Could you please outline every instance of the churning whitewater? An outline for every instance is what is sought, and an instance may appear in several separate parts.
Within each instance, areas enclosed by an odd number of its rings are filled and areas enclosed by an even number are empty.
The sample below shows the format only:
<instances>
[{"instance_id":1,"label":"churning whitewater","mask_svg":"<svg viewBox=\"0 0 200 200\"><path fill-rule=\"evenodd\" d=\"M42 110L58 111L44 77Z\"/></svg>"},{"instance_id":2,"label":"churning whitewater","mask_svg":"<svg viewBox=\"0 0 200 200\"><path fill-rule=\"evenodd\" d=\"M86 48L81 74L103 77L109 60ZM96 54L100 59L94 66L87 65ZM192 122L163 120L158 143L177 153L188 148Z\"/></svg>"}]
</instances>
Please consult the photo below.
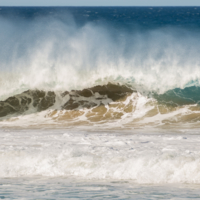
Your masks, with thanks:
<instances>
[{"instance_id":1,"label":"churning whitewater","mask_svg":"<svg viewBox=\"0 0 200 200\"><path fill-rule=\"evenodd\" d=\"M191 135L189 132L183 135L175 133L170 134L155 132L149 132L146 134L142 131L137 134L130 134L130 132L114 132L97 132L62 130L36 130L10 131L6 130L0 132L0 158L1 162L0 173L0 178L25 177L61 177L90 180L130 180L139 184L151 183L155 184L162 183L200 183L200 171L199 144L200 139L199 135ZM197 131L192 132L197 134Z\"/></svg>"}]
</instances>

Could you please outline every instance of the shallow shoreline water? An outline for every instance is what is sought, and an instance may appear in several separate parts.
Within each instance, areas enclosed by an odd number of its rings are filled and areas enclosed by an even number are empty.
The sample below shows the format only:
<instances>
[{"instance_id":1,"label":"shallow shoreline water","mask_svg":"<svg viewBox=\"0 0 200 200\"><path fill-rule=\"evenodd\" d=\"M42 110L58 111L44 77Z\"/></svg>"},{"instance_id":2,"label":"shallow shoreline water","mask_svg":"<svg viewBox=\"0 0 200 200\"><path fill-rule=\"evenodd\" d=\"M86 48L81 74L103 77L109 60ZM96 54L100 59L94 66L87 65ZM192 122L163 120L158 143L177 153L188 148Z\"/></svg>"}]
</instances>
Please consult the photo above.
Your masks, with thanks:
<instances>
[{"instance_id":1,"label":"shallow shoreline water","mask_svg":"<svg viewBox=\"0 0 200 200\"><path fill-rule=\"evenodd\" d=\"M159 199L196 199L200 198L200 193L199 191L200 185L169 184L165 185L139 185L132 183L129 181L92 181L78 180L68 179L60 177L61 178L13 178L1 179L0 184L0 198L3 199L102 199L106 198L113 199L152 199L150 200Z\"/></svg>"}]
</instances>

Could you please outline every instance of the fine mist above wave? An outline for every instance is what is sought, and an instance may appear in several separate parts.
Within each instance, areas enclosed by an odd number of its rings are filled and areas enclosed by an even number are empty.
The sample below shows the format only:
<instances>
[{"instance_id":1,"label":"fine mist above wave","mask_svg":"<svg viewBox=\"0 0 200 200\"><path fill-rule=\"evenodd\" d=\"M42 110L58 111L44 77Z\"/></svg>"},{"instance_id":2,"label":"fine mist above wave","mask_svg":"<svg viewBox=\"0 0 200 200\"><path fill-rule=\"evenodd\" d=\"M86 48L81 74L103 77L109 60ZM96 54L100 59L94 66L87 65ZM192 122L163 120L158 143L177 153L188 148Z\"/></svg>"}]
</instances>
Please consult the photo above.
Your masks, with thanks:
<instances>
[{"instance_id":1,"label":"fine mist above wave","mask_svg":"<svg viewBox=\"0 0 200 200\"><path fill-rule=\"evenodd\" d=\"M46 16L35 18L30 20L19 18L12 20L5 17L0 17L0 25L2 28L0 35L0 88L1 100L28 90L61 91L89 88L98 85L105 85L109 82L131 85L139 91L154 91L158 93L163 93L170 89L179 88L184 88L190 86L198 86L200 78L200 61L198 53L200 49L199 41L200 35L197 30L192 32L188 30L173 27L144 30L139 27L128 31L120 29L116 32L115 28L102 23L97 25L91 22L86 23L82 26L77 25L73 20L73 16L66 15L67 20L65 22L54 17Z\"/></svg>"}]
</instances>

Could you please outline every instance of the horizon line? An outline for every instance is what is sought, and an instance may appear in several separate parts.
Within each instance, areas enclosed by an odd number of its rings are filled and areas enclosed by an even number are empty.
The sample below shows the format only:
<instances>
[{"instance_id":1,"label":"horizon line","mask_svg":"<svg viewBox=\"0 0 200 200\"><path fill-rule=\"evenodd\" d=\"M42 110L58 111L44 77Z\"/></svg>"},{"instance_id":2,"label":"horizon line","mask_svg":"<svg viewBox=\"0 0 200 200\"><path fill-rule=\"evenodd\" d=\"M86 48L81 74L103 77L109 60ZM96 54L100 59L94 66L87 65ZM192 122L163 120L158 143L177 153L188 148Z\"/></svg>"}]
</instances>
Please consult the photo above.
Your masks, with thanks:
<instances>
[{"instance_id":1,"label":"horizon line","mask_svg":"<svg viewBox=\"0 0 200 200\"><path fill-rule=\"evenodd\" d=\"M64 6L56 5L51 6L53 5L45 6L43 5L39 6L41 5L37 6L39 5L34 6L30 6L22 5L24 6L19 5L15 6L17 5L9 6L10 5L3 6L5 5L1 6L0 4L0 7L200 7L200 5L197 6L193 5L189 6L185 5L187 6L181 5L182 6L177 5L167 6L169 5L165 6L159 6L161 5L155 6L156 5L152 6L148 5L146 6L140 5L142 6L119 6L121 5L113 6L75 6L77 5L72 6L72 5L69 6L63 5Z\"/></svg>"}]
</instances>

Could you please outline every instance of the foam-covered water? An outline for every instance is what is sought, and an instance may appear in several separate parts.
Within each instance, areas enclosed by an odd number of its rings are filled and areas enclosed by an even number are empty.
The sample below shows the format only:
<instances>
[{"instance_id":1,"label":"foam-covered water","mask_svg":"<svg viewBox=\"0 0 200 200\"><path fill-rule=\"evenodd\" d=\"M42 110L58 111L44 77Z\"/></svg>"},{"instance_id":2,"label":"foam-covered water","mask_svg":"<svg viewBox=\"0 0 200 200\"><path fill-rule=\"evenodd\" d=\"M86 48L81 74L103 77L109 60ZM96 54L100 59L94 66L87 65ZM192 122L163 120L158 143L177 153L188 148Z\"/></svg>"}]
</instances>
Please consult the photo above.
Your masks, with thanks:
<instances>
[{"instance_id":1,"label":"foam-covered water","mask_svg":"<svg viewBox=\"0 0 200 200\"><path fill-rule=\"evenodd\" d=\"M50 177L56 177L60 176L80 179L99 180L131 180L136 183L200 183L200 172L199 168L200 162L199 155L200 149L198 144L200 139L199 133L196 129L190 133L188 130L185 134L173 132L169 135L164 132L149 131L148 133L142 133L145 131L125 132L97 132L61 130L26 130L14 131L8 130L1 130L1 141L0 158L1 162L0 177L35 177L39 176Z\"/></svg>"},{"instance_id":2,"label":"foam-covered water","mask_svg":"<svg viewBox=\"0 0 200 200\"><path fill-rule=\"evenodd\" d=\"M114 198L124 199L133 198L155 199L160 198L166 199L181 198L199 198L199 190L200 172L199 167L200 163L199 156L200 150L199 145L199 130L188 131L182 130L174 132L154 130L131 131L111 131L107 132L87 131L75 131L63 129L51 129L47 130L27 129L22 130L2 129L0 133L0 169L1 185L0 189L2 198L31 198L39 198L54 198L58 199L65 198Z\"/></svg>"},{"instance_id":3,"label":"foam-covered water","mask_svg":"<svg viewBox=\"0 0 200 200\"><path fill-rule=\"evenodd\" d=\"M54 198L58 199L67 198L113 198L124 199L137 198L150 199L199 198L198 190L200 181L199 141L200 91L200 61L199 57L200 45L199 23L200 7L194 7L153 8L145 7L82 7L38 8L1 7L0 12L0 168L1 185L0 190L1 198L30 198L30 191L35 187L34 198Z\"/></svg>"}]
</instances>

